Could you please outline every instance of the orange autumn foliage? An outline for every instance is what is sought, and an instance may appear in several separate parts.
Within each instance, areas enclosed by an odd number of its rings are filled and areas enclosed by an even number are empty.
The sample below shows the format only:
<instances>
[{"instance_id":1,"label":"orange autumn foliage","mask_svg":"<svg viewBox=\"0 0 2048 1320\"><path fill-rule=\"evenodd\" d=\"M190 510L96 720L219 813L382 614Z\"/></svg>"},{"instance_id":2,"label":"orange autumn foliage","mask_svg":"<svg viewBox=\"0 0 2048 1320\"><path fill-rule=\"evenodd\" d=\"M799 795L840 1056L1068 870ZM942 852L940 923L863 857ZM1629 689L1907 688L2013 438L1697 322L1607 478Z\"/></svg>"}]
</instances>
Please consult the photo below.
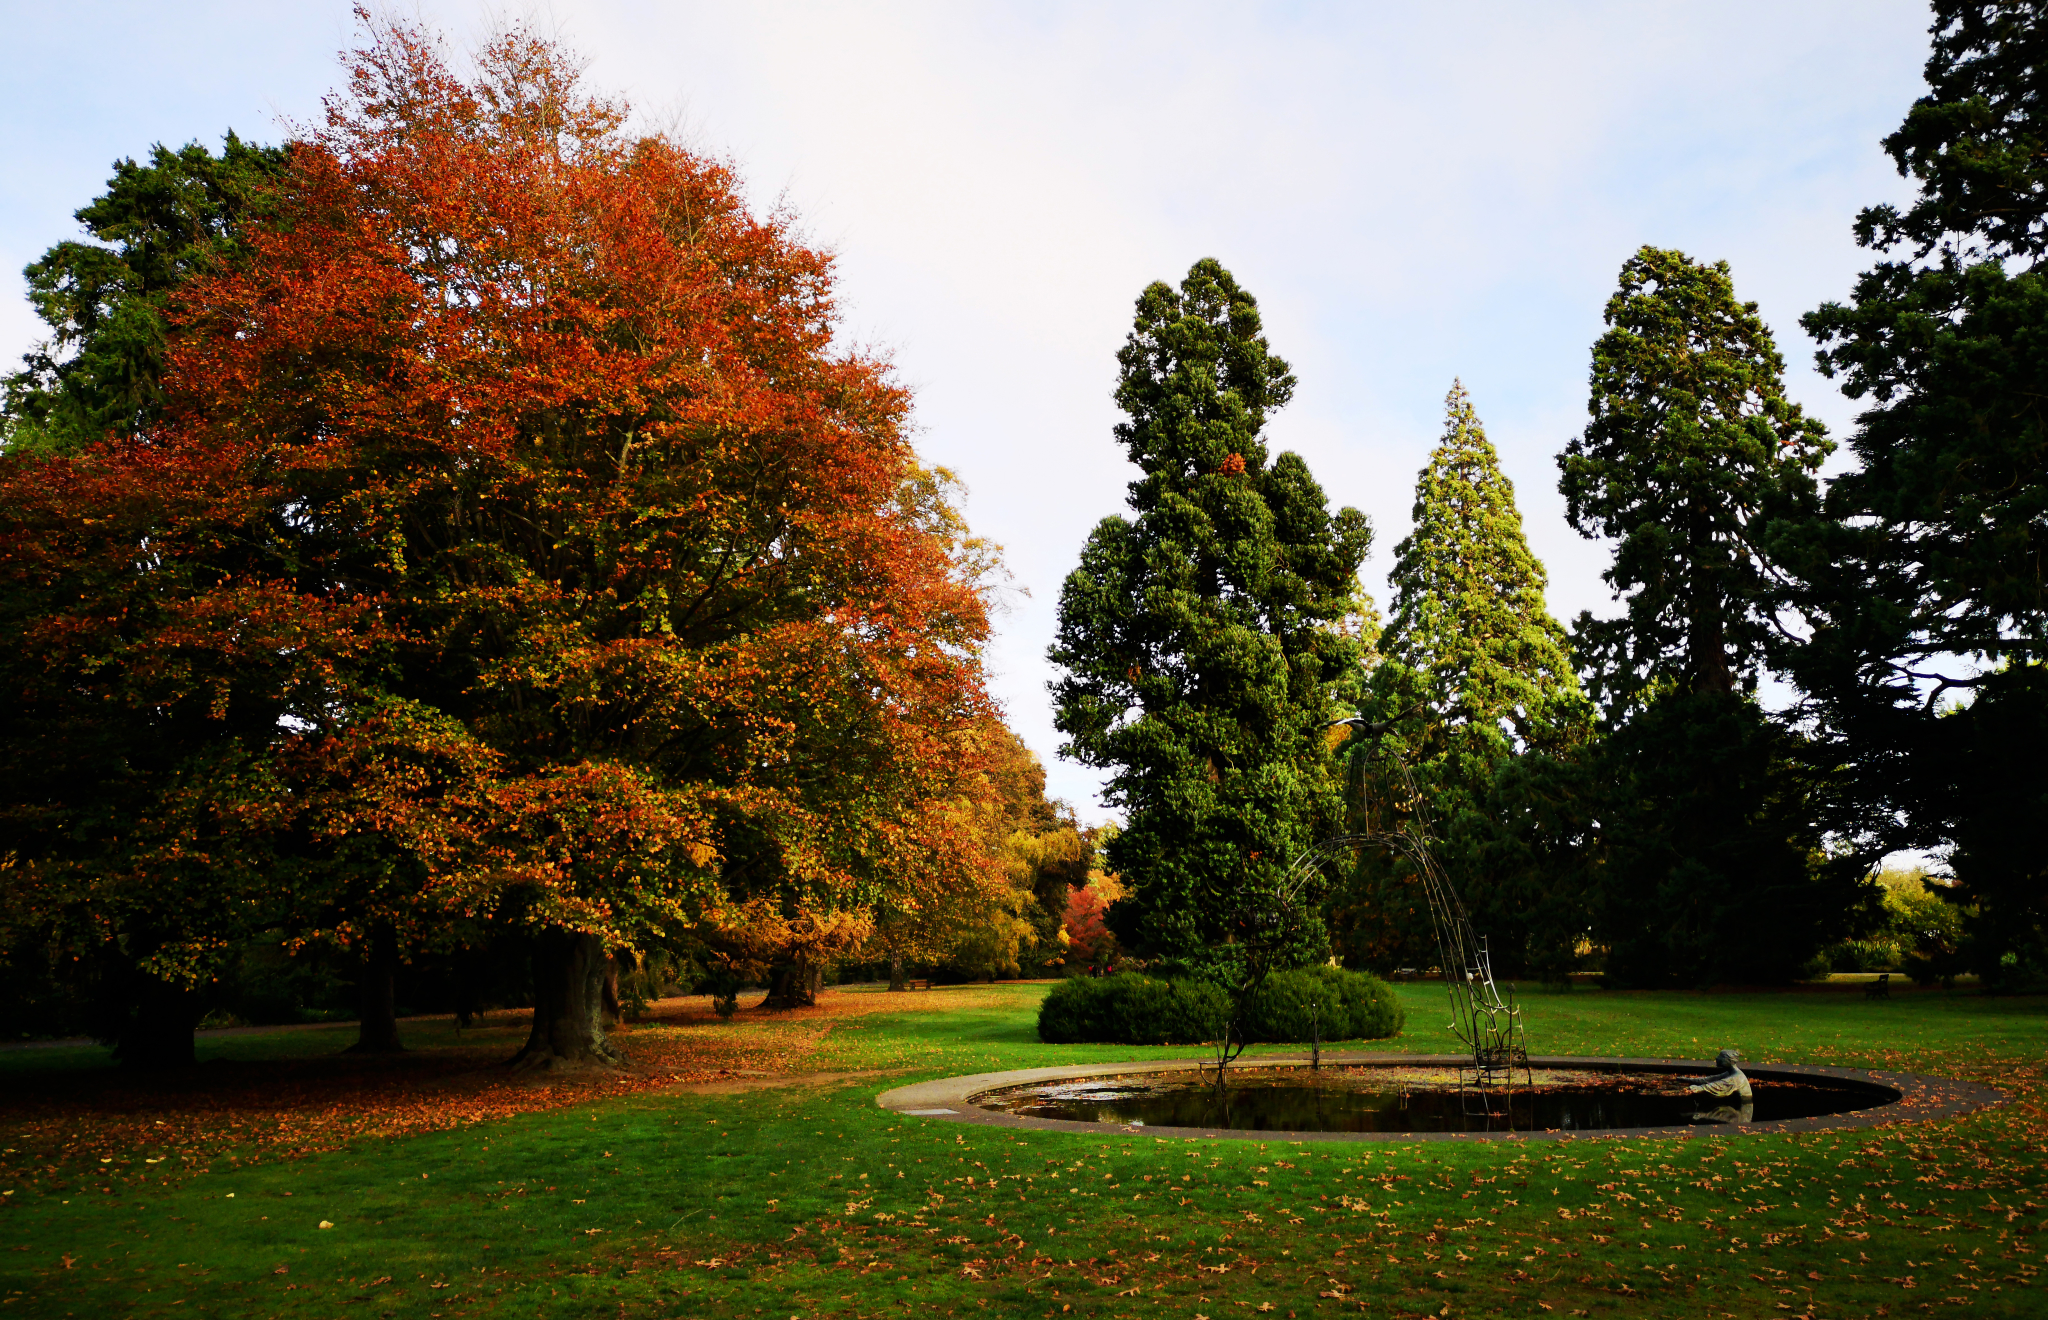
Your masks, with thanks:
<instances>
[{"instance_id":1,"label":"orange autumn foliage","mask_svg":"<svg viewBox=\"0 0 2048 1320\"><path fill-rule=\"evenodd\" d=\"M260 917L306 941L352 945L374 926L424 948L462 922L497 921L567 931L617 947L694 940L740 951L794 930L826 953L864 938L875 903L942 863L973 884L999 864L946 824L979 781L985 549L967 540L904 435L910 399L878 359L841 347L829 255L801 242L790 216L752 214L729 165L629 128L625 106L581 91L573 58L550 42L516 30L486 45L464 77L424 31L363 19L371 34L320 124L292 143L274 207L246 236L247 262L193 281L179 302L161 425L68 459L0 459L0 502L35 543L8 552L17 578L68 554L112 563L149 545L142 573L97 572L147 605L108 624L108 584L38 605L31 641L51 670L119 689L108 711L176 706L191 718L143 812L184 843L238 833L269 868ZM210 881L125 850L123 894L181 960L157 973L196 981L229 931L165 915ZM107 861L66 849L60 818L42 847L12 863L10 921L49 907L106 913ZM240 826L164 806L221 747L253 767ZM102 499L120 515L112 529L80 533L80 511Z\"/></svg>"}]
</instances>

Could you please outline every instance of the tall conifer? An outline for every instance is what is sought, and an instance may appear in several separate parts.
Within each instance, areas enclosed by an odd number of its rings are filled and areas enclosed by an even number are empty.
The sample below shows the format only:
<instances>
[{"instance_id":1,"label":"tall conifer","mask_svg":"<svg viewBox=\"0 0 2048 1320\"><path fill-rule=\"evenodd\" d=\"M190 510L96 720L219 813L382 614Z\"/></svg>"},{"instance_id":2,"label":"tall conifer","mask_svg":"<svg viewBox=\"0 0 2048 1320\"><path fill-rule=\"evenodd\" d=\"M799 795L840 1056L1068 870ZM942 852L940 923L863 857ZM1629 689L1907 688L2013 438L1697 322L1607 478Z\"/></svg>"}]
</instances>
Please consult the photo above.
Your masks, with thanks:
<instances>
[{"instance_id":1,"label":"tall conifer","mask_svg":"<svg viewBox=\"0 0 2048 1320\"><path fill-rule=\"evenodd\" d=\"M1499 756L1519 744L1547 742L1574 720L1582 703L1564 631L1545 607L1546 571L1528 546L1512 488L1462 384L1455 382L1447 398L1444 435L1418 478L1412 532L1396 547L1391 621L1379 647L1388 660L1414 672L1427 696L1444 754L1455 758Z\"/></svg>"},{"instance_id":2,"label":"tall conifer","mask_svg":"<svg viewBox=\"0 0 2048 1320\"><path fill-rule=\"evenodd\" d=\"M2009 980L2048 974L2048 861L2039 825L2048 815L2048 533L2048 349L2048 100L2048 5L1934 0L1926 90L1883 146L1918 192L1909 206L1875 205L1858 215L1855 236L1877 256L1846 304L1830 302L1802 320L1820 346L1819 367L1863 406L1849 445L1858 463L1829 484L1823 517L1786 535L1808 638L1787 659L1852 786L1829 826L1871 859L1906 848L1944 853L1959 885L1949 896L1976 909L1969 957L1986 977Z\"/></svg>"},{"instance_id":3,"label":"tall conifer","mask_svg":"<svg viewBox=\"0 0 2048 1320\"><path fill-rule=\"evenodd\" d=\"M1859 897L1852 869L1827 859L1821 811L1831 770L1796 727L1770 717L1752 697L1778 622L1783 566L1772 559L1774 528L1810 515L1817 506L1816 470L1831 447L1822 428L1785 395L1782 360L1755 304L1738 301L1728 266L1646 246L1625 263L1592 354L1588 425L1559 458L1568 521L1585 536L1614 539L1616 558L1604 576L1626 606L1621 618L1577 622L1578 651L1612 726L1599 766L1602 853L1597 921L1610 981L1634 985L1785 980L1853 923Z\"/></svg>"},{"instance_id":4,"label":"tall conifer","mask_svg":"<svg viewBox=\"0 0 2048 1320\"><path fill-rule=\"evenodd\" d=\"M1374 701L1382 717L1420 706L1395 735L1425 802L1440 851L1507 967L1550 962L1554 949L1530 951L1532 921L1553 885L1527 874L1529 866L1501 866L1496 778L1518 753L1532 749L1555 752L1586 730L1590 715L1573 670L1566 634L1545 607L1546 572L1527 544L1512 487L1461 382L1447 396L1444 434L1418 477L1412 531L1396 548L1391 619L1378 647L1384 661L1373 672ZM1428 918L1403 859L1371 852L1335 906L1349 954L1364 962L1401 962L1427 957ZM1570 946L1573 930L1533 935L1540 942Z\"/></svg>"},{"instance_id":5,"label":"tall conifer","mask_svg":"<svg viewBox=\"0 0 2048 1320\"><path fill-rule=\"evenodd\" d=\"M1359 643L1340 626L1359 606L1356 573L1370 541L1370 525L1352 508L1333 513L1301 457L1288 452L1269 458L1263 434L1266 418L1289 400L1295 381L1286 363L1268 349L1255 300L1214 260L1202 260L1176 288L1159 281L1140 294L1133 330L1119 356L1118 403L1127 416L1115 434L1143 475L1129 487L1132 518L1112 516L1098 524L1062 589L1053 661L1064 673L1053 687L1065 755L1112 771L1106 796L1128 812L1128 825L1107 848L1107 862L1131 889L1110 911L1110 924L1126 946L1152 956L1228 962L1241 915L1277 894L1292 862L1337 826L1342 805L1325 735L1336 685L1355 675ZM1321 953L1323 930L1305 918L1298 959Z\"/></svg>"}]
</instances>

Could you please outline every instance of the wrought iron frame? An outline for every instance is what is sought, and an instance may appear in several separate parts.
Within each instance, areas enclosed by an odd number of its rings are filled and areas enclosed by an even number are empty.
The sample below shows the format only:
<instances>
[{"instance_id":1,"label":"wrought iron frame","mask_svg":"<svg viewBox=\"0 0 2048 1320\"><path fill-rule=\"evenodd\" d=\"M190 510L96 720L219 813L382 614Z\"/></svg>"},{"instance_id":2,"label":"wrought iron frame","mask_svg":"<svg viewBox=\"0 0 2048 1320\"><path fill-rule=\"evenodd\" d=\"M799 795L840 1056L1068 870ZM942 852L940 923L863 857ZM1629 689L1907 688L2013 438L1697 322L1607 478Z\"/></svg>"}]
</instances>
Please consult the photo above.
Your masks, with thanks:
<instances>
[{"instance_id":1,"label":"wrought iron frame","mask_svg":"<svg viewBox=\"0 0 2048 1320\"><path fill-rule=\"evenodd\" d=\"M1422 883L1439 952L1439 964L1452 1014L1450 1029L1465 1045L1471 1058L1459 1065L1459 1084L1468 1114L1512 1116L1512 1095L1518 1071L1524 1087L1533 1086L1524 1021L1511 986L1504 994L1494 978L1487 941L1477 933L1457 891L1429 848L1432 835L1425 803L1406 762L1396 757L1392 762L1406 795L1405 820L1398 826L1332 841L1369 843L1394 850L1408 859ZM1373 727L1374 736L1354 763L1360 773L1362 794L1370 807L1369 778L1364 774L1363 757L1371 757L1388 725Z\"/></svg>"}]
</instances>

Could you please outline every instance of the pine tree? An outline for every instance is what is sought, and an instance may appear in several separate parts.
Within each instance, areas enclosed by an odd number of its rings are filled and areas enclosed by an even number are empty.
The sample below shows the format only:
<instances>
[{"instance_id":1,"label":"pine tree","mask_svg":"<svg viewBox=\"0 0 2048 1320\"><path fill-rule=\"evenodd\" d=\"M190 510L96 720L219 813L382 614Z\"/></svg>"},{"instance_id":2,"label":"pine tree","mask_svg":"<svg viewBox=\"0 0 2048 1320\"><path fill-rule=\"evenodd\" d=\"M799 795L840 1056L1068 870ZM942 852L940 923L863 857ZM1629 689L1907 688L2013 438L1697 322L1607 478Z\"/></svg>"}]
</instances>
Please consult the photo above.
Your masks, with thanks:
<instances>
[{"instance_id":1,"label":"pine tree","mask_svg":"<svg viewBox=\"0 0 2048 1320\"><path fill-rule=\"evenodd\" d=\"M1287 402L1296 383L1287 365L1268 349L1255 300L1213 259L1196 263L1178 289L1155 282L1138 298L1135 325L1119 357L1118 403L1127 416L1114 433L1144 475L1130 486L1131 519L1112 516L1097 526L1063 587L1052 659L1064 674L1053 686L1064 755L1112 771L1106 796L1127 811L1128 825L1107 848L1107 865L1131 887L1109 918L1119 939L1139 953L1196 961L1224 958L1243 912L1279 891L1290 865L1339 823L1341 798L1324 731L1334 709L1333 688L1355 671L1359 643L1342 626L1358 605L1356 573L1370 542L1369 524L1355 509L1331 513L1305 462L1290 452L1269 460L1262 433L1267 417ZM1320 921L1298 912L1302 934L1292 956L1305 959L1323 948Z\"/></svg>"},{"instance_id":2,"label":"pine tree","mask_svg":"<svg viewBox=\"0 0 2048 1320\"><path fill-rule=\"evenodd\" d=\"M241 229L266 211L286 161L285 148L247 144L230 131L218 156L196 141L174 152L158 143L145 166L130 158L116 162L106 192L74 214L98 242L68 240L55 245L23 271L36 313L51 329L51 338L26 355L21 369L0 381L0 445L62 450L137 432L160 415L172 300L187 280L240 263L246 256Z\"/></svg>"},{"instance_id":3,"label":"pine tree","mask_svg":"<svg viewBox=\"0 0 2048 1320\"><path fill-rule=\"evenodd\" d=\"M1423 713L1391 734L1424 796L1440 850L1505 967L1512 969L1557 950L1530 950L1531 892L1554 887L1523 869L1511 874L1483 863L1478 838L1499 832L1490 807L1496 778L1511 759L1528 751L1557 752L1584 734L1589 716L1573 670L1564 631L1544 606L1545 571L1527 544L1511 487L1461 382L1447 396L1444 435L1417 479L1413 532L1396 547L1391 620L1378 646L1384 661L1373 671L1373 703L1382 719L1418 706ZM1403 858L1368 852L1336 905L1358 962L1408 962L1424 956L1429 927ZM1562 931L1546 931L1537 941L1570 948L1570 920Z\"/></svg>"},{"instance_id":4,"label":"pine tree","mask_svg":"<svg viewBox=\"0 0 2048 1320\"><path fill-rule=\"evenodd\" d=\"M1390 582L1394 590L1391 622L1379 645L1388 662L1414 671L1426 691L1444 757L1493 759L1519 746L1552 742L1577 720L1581 698L1564 631L1545 607L1546 571L1528 547L1511 485L1461 383L1455 383L1446 400L1445 434L1418 478L1412 533L1398 545Z\"/></svg>"},{"instance_id":5,"label":"pine tree","mask_svg":"<svg viewBox=\"0 0 2048 1320\"><path fill-rule=\"evenodd\" d=\"M1824 517L1784 539L1794 554L1808 639L1786 658L1854 784L1833 830L1872 859L1906 847L1944 852L1959 884L1950 896L1979 909L1967 955L1989 977L2033 959L2048 966L2048 864L2038 824L2048 813L2048 765L2040 754L2040 731L2048 728L2048 422L2040 403L2048 391L2048 104L2048 5L1934 0L1926 90L1883 146L1919 192L1909 207L1872 206L1857 217L1854 234L1881 257L1858 278L1848 304L1828 303L1802 320L1822 349L1818 366L1865 406L1849 445L1858 465L1829 484Z\"/></svg>"}]
</instances>

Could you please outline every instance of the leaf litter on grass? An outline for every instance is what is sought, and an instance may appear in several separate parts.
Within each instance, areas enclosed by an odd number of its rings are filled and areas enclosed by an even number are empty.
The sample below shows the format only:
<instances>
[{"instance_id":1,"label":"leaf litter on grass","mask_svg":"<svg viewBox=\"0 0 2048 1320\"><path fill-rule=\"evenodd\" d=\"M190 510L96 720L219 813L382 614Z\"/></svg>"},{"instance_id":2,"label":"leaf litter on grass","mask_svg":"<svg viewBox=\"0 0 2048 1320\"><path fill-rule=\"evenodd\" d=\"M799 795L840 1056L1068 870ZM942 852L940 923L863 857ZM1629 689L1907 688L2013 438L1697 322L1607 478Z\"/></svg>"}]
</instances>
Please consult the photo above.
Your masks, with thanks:
<instances>
[{"instance_id":1,"label":"leaf litter on grass","mask_svg":"<svg viewBox=\"0 0 2048 1320\"><path fill-rule=\"evenodd\" d=\"M771 1014L745 1009L728 1023L712 1013L708 996L660 1001L642 1021L614 1028L614 1039L628 1057L627 1068L530 1076L513 1073L504 1065L525 1034L530 1013L503 1014L466 1038L384 1056L327 1052L253 1061L212 1060L171 1074L138 1076L107 1069L15 1072L0 1095L0 1177L14 1198L90 1171L95 1190L169 1181L222 1160L243 1165L335 1149L355 1140L455 1128L517 1114L741 1077L773 1079L799 1073L841 1022L875 1013L930 1012L959 1006L955 995L826 992L816 1006ZM331 1048L332 1035L305 1038L310 1049Z\"/></svg>"}]
</instances>

